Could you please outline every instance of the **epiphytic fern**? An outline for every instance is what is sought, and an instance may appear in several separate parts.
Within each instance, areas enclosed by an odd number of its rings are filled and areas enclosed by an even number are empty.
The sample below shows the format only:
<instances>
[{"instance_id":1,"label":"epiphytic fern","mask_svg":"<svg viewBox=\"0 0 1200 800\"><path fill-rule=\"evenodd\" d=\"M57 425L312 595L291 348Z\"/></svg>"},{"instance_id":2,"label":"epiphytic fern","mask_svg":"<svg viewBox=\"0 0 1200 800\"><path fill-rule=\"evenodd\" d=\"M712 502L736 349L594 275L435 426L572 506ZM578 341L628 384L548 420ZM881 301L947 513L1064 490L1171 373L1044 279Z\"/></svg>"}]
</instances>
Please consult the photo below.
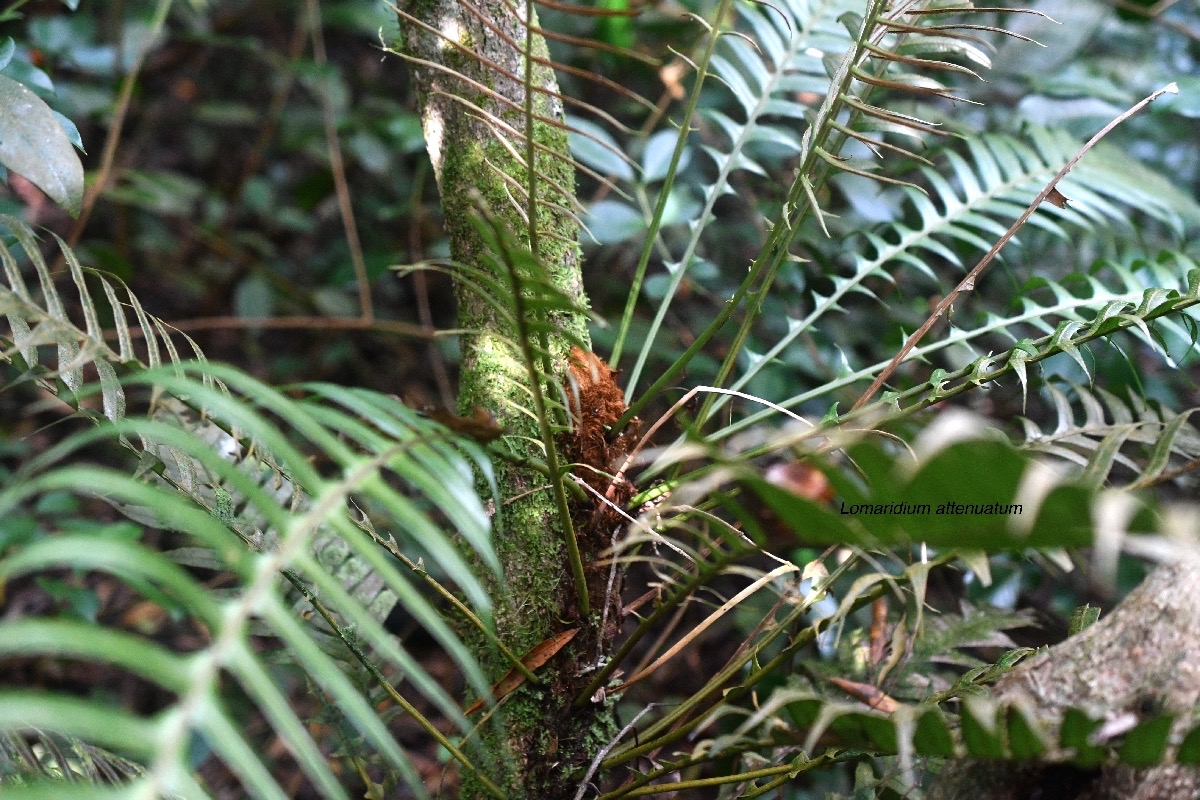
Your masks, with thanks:
<instances>
[{"instance_id":1,"label":"epiphytic fern","mask_svg":"<svg viewBox=\"0 0 1200 800\"><path fill-rule=\"evenodd\" d=\"M785 7L746 11L751 30L765 41L757 50L740 39L741 31L712 31L706 59L717 39L728 40L732 57L715 59L712 74L721 76L751 120L726 123L727 117L716 117L733 150L709 149L719 168L718 181L703 188L709 205L727 191L729 174L755 164L743 150L757 137L761 117L808 123L798 141L795 133L770 136L772 147L795 150L794 178L781 200L780 219L774 223L745 276L714 321L702 331L680 359L631 405L632 415L668 386L735 312L742 314L728 356L716 373L716 385L724 385L731 373L769 292L784 267L797 259L792 250L811 218L825 227L818 195L831 175L841 172L905 184L852 157L848 151L852 143L866 148L865 154L892 159L925 160L885 138L887 134L900 133L922 137L937 133L937 126L910 115L893 112L872 101L876 92L908 92L924 97L947 98L953 95L944 84L912 70L975 74L950 60L956 57L978 60L983 54L958 28L963 24L939 24L945 14L972 12L969 7L943 7L931 4L869 2L864 16L840 15L851 36L838 49L827 13L836 10L833 4L789 4ZM836 67L823 91L798 93L812 103L813 117L808 121L803 104L788 100L793 76L813 74L815 57ZM671 282L656 318L660 323L675 288L695 259L695 243L709 216L699 216L683 259L668 260ZM630 379L634 386L654 340L658 325L653 323ZM644 270L654 243L652 227L638 268ZM618 341L623 341L632 309L632 297ZM703 422L713 410L707 401L699 414ZM660 191L664 197L672 189L669 178ZM708 70L707 60L700 60L699 69Z\"/></svg>"}]
</instances>

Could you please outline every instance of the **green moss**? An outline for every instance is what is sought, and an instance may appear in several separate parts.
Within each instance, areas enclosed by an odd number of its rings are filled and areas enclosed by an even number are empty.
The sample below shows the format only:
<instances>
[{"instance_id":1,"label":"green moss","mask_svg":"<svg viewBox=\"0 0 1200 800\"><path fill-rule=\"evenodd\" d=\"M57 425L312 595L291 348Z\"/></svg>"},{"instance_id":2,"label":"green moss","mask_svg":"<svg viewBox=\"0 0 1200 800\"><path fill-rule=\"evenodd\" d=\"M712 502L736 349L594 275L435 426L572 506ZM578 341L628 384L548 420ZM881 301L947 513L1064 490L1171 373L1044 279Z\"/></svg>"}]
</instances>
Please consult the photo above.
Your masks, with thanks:
<instances>
[{"instance_id":1,"label":"green moss","mask_svg":"<svg viewBox=\"0 0 1200 800\"><path fill-rule=\"evenodd\" d=\"M519 655L570 626L577 625L576 597L554 497L543 474L497 462L495 476L502 495L493 521L494 543L505 573L503 583L494 586L496 632ZM572 775L613 735L611 714L604 705L575 710L570 705L580 687L580 663L594 657L595 639L591 636L585 656L583 645L574 643L538 672L540 684L519 687L483 732L484 748L512 797L560 797ZM442 107L444 127L439 180L454 260L477 267L486 265L485 243L471 220L477 202L516 233L525 230L523 213L512 207L512 185L527 186L529 177L522 160L527 152L522 142L503 143L463 104L449 103ZM516 343L519 334L482 299L460 282L457 288L460 327L474 332L463 336L459 410L467 415L477 407L488 409L509 435L505 442L520 455L544 461L545 455L528 388L529 376ZM566 132L541 121L530 127L537 148L532 166L537 172L532 219L538 233L538 257L552 283L565 294L583 300L577 225L570 210L575 181ZM588 342L587 319L580 313L558 313L553 318L560 332L548 341L554 367L563 383L571 341ZM476 83L495 88L497 76L457 48L440 48L435 56L448 68L465 73ZM462 82L455 87L469 105L492 110L516 131L526 131L521 109L501 105ZM465 629L464 635L494 680L506 672L510 665L479 636ZM538 92L534 97L535 115L554 116L552 99ZM553 86L553 73L538 65L534 82ZM546 57L545 42L538 38L534 45L534 56ZM463 33L460 43L475 48L470 33ZM496 283L507 286L508 275L496 275ZM464 785L464 796L479 794Z\"/></svg>"}]
</instances>

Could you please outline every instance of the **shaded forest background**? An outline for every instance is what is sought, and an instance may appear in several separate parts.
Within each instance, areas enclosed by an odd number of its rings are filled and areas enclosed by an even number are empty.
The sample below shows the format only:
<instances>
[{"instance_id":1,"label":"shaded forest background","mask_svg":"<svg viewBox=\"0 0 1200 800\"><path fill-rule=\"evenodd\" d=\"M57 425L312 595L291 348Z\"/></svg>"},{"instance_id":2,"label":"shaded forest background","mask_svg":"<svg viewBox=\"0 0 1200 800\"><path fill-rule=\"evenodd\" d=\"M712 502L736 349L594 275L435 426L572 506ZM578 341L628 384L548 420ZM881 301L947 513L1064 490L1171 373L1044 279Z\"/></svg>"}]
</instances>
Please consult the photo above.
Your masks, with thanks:
<instances>
[{"instance_id":1,"label":"shaded forest background","mask_svg":"<svg viewBox=\"0 0 1200 800\"><path fill-rule=\"evenodd\" d=\"M438 201L404 62L383 52L399 35L399 22L385 2L174 2L164 35L147 42L155 3L145 2L80 3L76 12L48 0L25 5L0 31L15 37L21 54L6 69L21 74L31 62L53 81L41 94L76 125L87 150L90 216L78 223L18 177L0 198L0 209L65 236L85 262L121 278L158 315L196 338L208 356L237 364L275 383L320 378L397 392L420 406L450 405L456 354L452 336L426 337L428 330L454 326L449 282L435 274L397 279L392 267L447 254ZM1200 22L1190 3L1027 3L1064 23L1037 27L1046 48L1003 42L988 83L972 87L979 108L959 108L958 126L1015 130L1024 122L1061 125L1083 136L1132 98L1175 78L1182 90L1114 133L1117 144L1194 192L1200 184L1200 154L1188 135L1200 110L1196 56ZM593 70L668 109L680 99L682 68L666 48L677 47L679 13L706 10L701 1L649 3L637 19L596 19L544 11L544 27L634 49L657 64L554 42L555 57L581 70ZM629 285L637 227L619 213L591 230L602 243L586 238L588 296L601 318L617 319ZM607 88L563 74L563 91L606 109L635 129L662 125L662 118ZM670 338L686 345L691 318L710 314L725 295L726 277L702 272L688 281ZM889 197L850 176L840 185L851 207L836 228L851 233L887 216ZM1155 369L1148 393L1183 408L1199 398L1190 372ZM757 223L731 198L716 209L730 261L738 261L739 230ZM921 309L930 297L903 287L878 286L884 300ZM867 348L867 342L895 340L895 331L845 332L843 347ZM363 328L362 285L356 273L357 249L368 281L374 321ZM1103 376L1116 392L1133 377L1115 359ZM352 206L355 234L348 236L337 185L343 181ZM608 193L582 176L580 199L603 202ZM127 104L121 96L121 81L135 65L141 67ZM758 177L742 178L739 200L754 202ZM773 382L787 379L779 373L756 386L769 399ZM662 284L652 278L644 292L652 299ZM598 331L598 350L611 337ZM111 145L112 164L100 169Z\"/></svg>"}]
</instances>

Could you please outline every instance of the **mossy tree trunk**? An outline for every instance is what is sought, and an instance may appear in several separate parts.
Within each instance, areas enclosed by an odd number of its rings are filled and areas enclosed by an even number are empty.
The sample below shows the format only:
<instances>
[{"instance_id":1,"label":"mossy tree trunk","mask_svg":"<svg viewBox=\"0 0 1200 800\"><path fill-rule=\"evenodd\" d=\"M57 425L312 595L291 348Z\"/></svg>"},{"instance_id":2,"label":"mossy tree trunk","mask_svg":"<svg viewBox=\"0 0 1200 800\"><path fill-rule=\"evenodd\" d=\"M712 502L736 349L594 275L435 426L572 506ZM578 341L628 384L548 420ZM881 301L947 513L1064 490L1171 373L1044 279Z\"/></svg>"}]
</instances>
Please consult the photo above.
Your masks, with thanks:
<instances>
[{"instance_id":1,"label":"mossy tree trunk","mask_svg":"<svg viewBox=\"0 0 1200 800\"><path fill-rule=\"evenodd\" d=\"M545 265L556 289L584 305L577 221L571 213L575 178L565 130L542 121L532 125L536 169L534 214L527 216L526 63L522 50L527 42L525 4L516 0L479 0L469 3L410 0L401 9L404 53L412 64L427 146L436 174L454 261L484 267L487 244L471 220L480 205L529 246L532 222L536 258ZM595 625L583 614L568 556L561 509L543 473L499 463L495 467L500 496L493 522L495 545L503 565L505 582L495 587L497 634L517 655L576 625L582 632L570 649L539 670L539 685L525 685L508 697L483 735L485 748L510 796L547 798L573 794L581 771L610 733L611 715L600 705L572 706L587 648L596 659ZM548 460L539 443L545 432L526 410L530 409L530 379L521 357L519 332L463 281L456 288L462 351L459 406L464 417L481 407L492 414L519 455ZM532 107L535 117L561 120L564 114L553 71L540 63L549 57L542 37L533 36ZM548 343L559 387L567 382L571 342L589 342L584 314L558 313ZM476 637L477 654L495 680L506 672L510 664Z\"/></svg>"}]
</instances>

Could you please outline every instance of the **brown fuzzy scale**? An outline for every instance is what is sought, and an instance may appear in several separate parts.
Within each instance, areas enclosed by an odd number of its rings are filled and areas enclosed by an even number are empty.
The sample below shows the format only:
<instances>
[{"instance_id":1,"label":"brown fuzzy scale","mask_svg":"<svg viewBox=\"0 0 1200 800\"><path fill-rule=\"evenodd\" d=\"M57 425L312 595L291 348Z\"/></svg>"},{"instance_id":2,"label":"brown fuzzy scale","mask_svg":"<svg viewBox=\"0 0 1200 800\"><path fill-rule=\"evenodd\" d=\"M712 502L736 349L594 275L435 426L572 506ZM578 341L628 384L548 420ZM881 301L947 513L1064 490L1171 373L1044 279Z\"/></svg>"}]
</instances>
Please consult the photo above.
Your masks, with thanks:
<instances>
[{"instance_id":1,"label":"brown fuzzy scale","mask_svg":"<svg viewBox=\"0 0 1200 800\"><path fill-rule=\"evenodd\" d=\"M614 483L613 477L622 465L637 434L639 423L634 419L622 433L609 441L609 430L627 409L623 394L615 380L617 372L595 354L573 346L569 362L570 373L566 387L572 426L565 443L567 456L576 467L573 472L597 493L605 497L613 506L594 497L594 502L575 514L582 530L587 533L608 534L605 529L620 521L619 515L613 507L623 508L635 491L633 485L623 477Z\"/></svg>"}]
</instances>

